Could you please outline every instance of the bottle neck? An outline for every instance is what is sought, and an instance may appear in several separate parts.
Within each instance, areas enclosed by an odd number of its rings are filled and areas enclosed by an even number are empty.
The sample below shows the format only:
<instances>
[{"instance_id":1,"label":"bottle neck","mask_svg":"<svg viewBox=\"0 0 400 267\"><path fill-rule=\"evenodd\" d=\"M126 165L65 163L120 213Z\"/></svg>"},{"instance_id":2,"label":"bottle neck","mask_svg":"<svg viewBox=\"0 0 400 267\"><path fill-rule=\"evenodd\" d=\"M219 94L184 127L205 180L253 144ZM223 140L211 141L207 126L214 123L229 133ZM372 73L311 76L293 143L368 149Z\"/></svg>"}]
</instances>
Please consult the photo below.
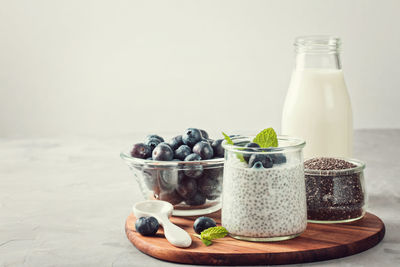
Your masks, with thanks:
<instances>
[{"instance_id":1,"label":"bottle neck","mask_svg":"<svg viewBox=\"0 0 400 267\"><path fill-rule=\"evenodd\" d=\"M296 61L295 68L296 70L309 69L332 69L339 70L341 69L341 65L340 56L338 53L297 53L296 56Z\"/></svg>"},{"instance_id":2,"label":"bottle neck","mask_svg":"<svg viewBox=\"0 0 400 267\"><path fill-rule=\"evenodd\" d=\"M295 69L330 69L339 70L341 69L340 54L340 45L341 43L339 38L330 36L305 36L296 38L295 42L296 54L296 62Z\"/></svg>"}]
</instances>

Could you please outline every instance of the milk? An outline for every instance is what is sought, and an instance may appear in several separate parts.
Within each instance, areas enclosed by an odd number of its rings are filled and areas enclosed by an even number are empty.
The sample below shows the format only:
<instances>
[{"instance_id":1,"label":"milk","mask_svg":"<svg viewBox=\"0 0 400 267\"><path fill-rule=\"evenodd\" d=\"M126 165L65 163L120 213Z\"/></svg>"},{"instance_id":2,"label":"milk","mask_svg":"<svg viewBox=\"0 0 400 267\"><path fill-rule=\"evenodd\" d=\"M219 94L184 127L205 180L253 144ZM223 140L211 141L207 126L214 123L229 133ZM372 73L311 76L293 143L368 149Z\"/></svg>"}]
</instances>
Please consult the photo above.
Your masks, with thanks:
<instances>
[{"instance_id":1,"label":"milk","mask_svg":"<svg viewBox=\"0 0 400 267\"><path fill-rule=\"evenodd\" d=\"M282 120L282 134L299 137L306 141L306 145L304 149L304 157L307 158L324 156L327 157L352 157L353 140L352 109L343 74L342 69L319 69L306 68L294 70L284 106Z\"/></svg>"}]
</instances>

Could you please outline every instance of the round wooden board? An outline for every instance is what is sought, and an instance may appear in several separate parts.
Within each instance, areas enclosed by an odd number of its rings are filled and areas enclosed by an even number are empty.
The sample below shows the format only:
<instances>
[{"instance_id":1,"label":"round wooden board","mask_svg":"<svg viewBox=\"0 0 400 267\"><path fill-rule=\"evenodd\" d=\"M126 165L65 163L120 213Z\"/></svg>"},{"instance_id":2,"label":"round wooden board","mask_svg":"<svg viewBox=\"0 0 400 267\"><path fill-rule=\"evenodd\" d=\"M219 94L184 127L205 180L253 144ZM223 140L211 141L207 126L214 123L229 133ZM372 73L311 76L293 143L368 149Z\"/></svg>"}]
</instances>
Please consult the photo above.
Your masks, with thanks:
<instances>
[{"instance_id":1,"label":"round wooden board","mask_svg":"<svg viewBox=\"0 0 400 267\"><path fill-rule=\"evenodd\" d=\"M339 258L362 252L376 245L383 239L385 232L385 227L382 221L375 215L368 213L363 218L355 222L339 224L319 224L309 223L305 232L300 237L285 241L265 243L241 241L228 237L215 240L212 245L207 247L196 237L192 236L193 244L188 248L178 248L170 245L164 237L161 226L155 237L148 237L142 236L135 231L135 218L132 213L127 219L125 229L128 239L142 252L159 259L178 263L212 265L250 265L285 264L311 262ZM193 222L196 217L171 217L172 221L190 233L194 234ZM208 216L213 218L220 224L220 212Z\"/></svg>"}]
</instances>

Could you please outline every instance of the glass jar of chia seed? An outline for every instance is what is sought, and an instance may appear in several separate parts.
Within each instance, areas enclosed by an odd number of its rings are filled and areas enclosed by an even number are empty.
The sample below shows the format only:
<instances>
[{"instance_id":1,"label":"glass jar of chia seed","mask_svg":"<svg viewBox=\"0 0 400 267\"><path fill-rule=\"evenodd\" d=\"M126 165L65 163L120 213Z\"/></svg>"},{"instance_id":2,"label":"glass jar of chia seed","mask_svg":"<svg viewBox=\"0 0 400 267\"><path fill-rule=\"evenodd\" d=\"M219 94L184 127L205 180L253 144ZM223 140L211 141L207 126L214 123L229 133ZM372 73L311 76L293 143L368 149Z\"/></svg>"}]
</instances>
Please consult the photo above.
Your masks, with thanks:
<instances>
[{"instance_id":1,"label":"glass jar of chia seed","mask_svg":"<svg viewBox=\"0 0 400 267\"><path fill-rule=\"evenodd\" d=\"M254 137L248 136L238 136L233 138L234 145L223 143L225 150L225 161L223 179L222 210L221 220L222 224L233 238L250 241L277 241L291 239L301 234L307 228L307 215L303 157L302 150L305 145L304 140L283 136L278 137L278 147L269 148L249 147Z\"/></svg>"},{"instance_id":2,"label":"glass jar of chia seed","mask_svg":"<svg viewBox=\"0 0 400 267\"><path fill-rule=\"evenodd\" d=\"M363 171L365 167L365 163L356 159L336 158L326 158L322 157L310 159L305 161L305 175L306 185L307 205L308 221L315 223L341 223L354 221L360 219L365 215L367 203L367 197L364 179L364 175Z\"/></svg>"}]
</instances>

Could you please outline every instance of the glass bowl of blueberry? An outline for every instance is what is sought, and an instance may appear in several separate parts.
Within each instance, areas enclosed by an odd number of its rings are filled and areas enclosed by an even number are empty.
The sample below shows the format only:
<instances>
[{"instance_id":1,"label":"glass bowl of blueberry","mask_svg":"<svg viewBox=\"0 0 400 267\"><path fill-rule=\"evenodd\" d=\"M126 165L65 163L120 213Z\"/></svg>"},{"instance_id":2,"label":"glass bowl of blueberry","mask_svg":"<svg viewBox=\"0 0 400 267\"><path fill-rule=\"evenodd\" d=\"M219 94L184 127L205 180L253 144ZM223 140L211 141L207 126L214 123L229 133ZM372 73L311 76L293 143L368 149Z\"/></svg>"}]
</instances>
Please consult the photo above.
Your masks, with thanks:
<instances>
[{"instance_id":1,"label":"glass bowl of blueberry","mask_svg":"<svg viewBox=\"0 0 400 267\"><path fill-rule=\"evenodd\" d=\"M145 199L155 199L167 201L174 206L173 216L190 216L208 214L219 210L221 206L222 181L224 161L224 150L222 146L223 139L210 139L207 132L203 130L195 128L188 128L180 135L173 137L167 143L162 136L153 134L149 135L141 142L135 144L120 154L122 159L127 163L138 183L140 189Z\"/></svg>"}]
</instances>

